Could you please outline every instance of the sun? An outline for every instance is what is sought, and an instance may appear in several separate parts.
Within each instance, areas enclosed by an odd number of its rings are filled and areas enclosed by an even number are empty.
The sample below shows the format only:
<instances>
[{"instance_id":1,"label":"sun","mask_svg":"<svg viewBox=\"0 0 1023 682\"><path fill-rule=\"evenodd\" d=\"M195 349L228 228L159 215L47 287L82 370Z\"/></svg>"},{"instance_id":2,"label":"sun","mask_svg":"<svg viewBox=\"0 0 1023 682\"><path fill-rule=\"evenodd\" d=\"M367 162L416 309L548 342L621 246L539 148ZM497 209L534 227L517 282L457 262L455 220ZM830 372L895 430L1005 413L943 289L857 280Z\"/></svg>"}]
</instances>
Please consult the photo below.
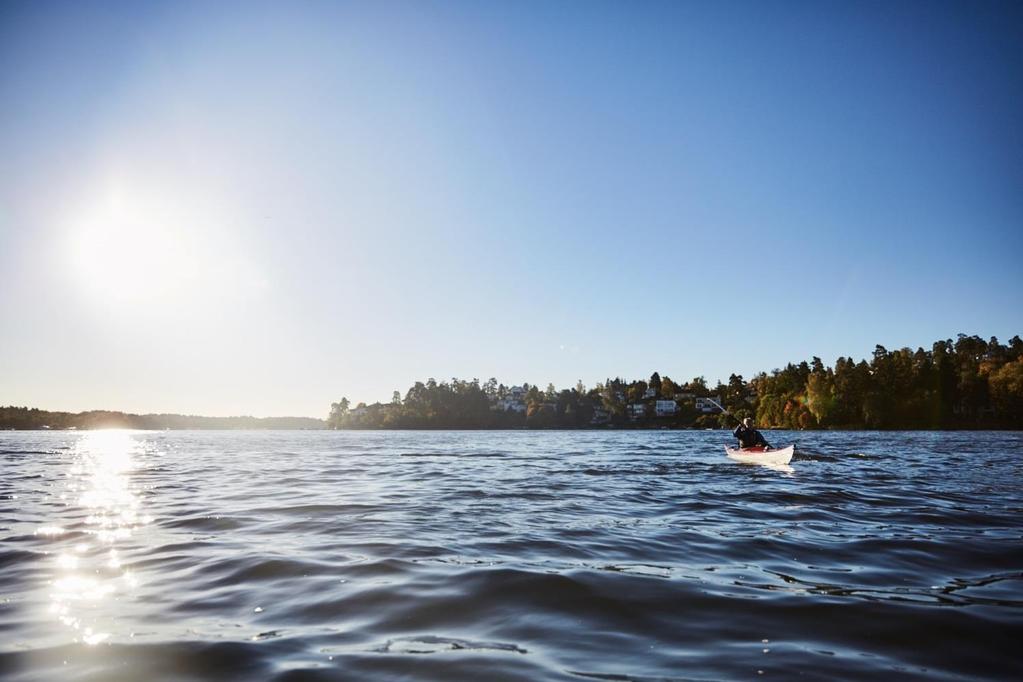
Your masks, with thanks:
<instances>
[{"instance_id":1,"label":"sun","mask_svg":"<svg viewBox=\"0 0 1023 682\"><path fill-rule=\"evenodd\" d=\"M251 237L241 238L247 215L233 195L178 178L132 178L119 174L97 182L91 188L84 185L78 201L69 200L58 229L64 279L81 303L119 313L148 311L189 316L213 314L225 307L266 299L271 289L269 272L256 253L258 246Z\"/></svg>"},{"instance_id":2,"label":"sun","mask_svg":"<svg viewBox=\"0 0 1023 682\"><path fill-rule=\"evenodd\" d=\"M197 276L197 246L193 237L194 228L172 207L143 196L122 196L116 195L88 207L71 220L68 235L70 262L76 286L93 298L106 303L149 302L167 301L187 291Z\"/></svg>"}]
</instances>

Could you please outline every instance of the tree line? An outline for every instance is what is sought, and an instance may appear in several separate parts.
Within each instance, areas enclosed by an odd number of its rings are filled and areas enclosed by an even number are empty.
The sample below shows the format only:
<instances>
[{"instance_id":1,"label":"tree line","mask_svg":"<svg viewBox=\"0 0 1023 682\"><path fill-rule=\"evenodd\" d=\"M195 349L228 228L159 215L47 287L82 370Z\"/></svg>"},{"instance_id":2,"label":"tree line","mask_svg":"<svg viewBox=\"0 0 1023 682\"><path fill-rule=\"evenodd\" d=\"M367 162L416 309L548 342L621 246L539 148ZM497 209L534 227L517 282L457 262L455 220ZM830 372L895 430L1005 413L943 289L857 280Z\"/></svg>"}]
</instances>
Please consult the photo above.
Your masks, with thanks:
<instances>
[{"instance_id":1,"label":"tree line","mask_svg":"<svg viewBox=\"0 0 1023 682\"><path fill-rule=\"evenodd\" d=\"M756 419L763 424L788 428L947 429L966 428L1023 428L1023 342L1017 334L1006 346L993 337L987 341L979 337L960 334L956 340L935 341L930 350L903 348L892 352L880 345L876 345L870 361L839 357L834 367L825 367L819 358L758 376L753 382L757 397Z\"/></svg>"},{"instance_id":2,"label":"tree line","mask_svg":"<svg viewBox=\"0 0 1023 682\"><path fill-rule=\"evenodd\" d=\"M957 338L937 341L929 348L889 350L878 344L869 359L838 358L833 366L826 366L818 357L746 379L736 374L710 387L703 377L677 382L655 371L648 380L606 379L587 389L580 380L574 387L562 389L525 384L519 387L504 386L495 379L416 382L404 395L395 390L389 403L351 406L347 398L333 404L327 420L304 418L207 417L173 414L132 414L112 411L56 412L17 406L0 407L0 429L90 429L94 428L171 429L346 429L657 428L724 428L749 415L765 428L918 429L1023 428L1023 342L1017 334L1006 344L960 333ZM697 407L699 398L718 398L729 414L703 411ZM670 402L674 406L670 413L659 409Z\"/></svg>"},{"instance_id":3,"label":"tree line","mask_svg":"<svg viewBox=\"0 0 1023 682\"><path fill-rule=\"evenodd\" d=\"M507 387L493 378L481 384L479 379L417 382L403 395L395 390L391 402L352 406L347 397L331 405L326 424L333 429L365 429L634 428L707 428L731 426L748 415L764 428L918 429L1023 428L1023 342L1017 334L1006 344L960 333L956 340L937 340L929 350L904 348L892 352L877 344L869 361L839 357L831 368L818 357L746 379L732 373L727 382L709 386L702 376L680 383L654 372L648 380L607 379L589 389L581 383L561 390L549 383L546 389L526 383L519 387ZM728 414L697 409L699 398L718 398Z\"/></svg>"}]
</instances>

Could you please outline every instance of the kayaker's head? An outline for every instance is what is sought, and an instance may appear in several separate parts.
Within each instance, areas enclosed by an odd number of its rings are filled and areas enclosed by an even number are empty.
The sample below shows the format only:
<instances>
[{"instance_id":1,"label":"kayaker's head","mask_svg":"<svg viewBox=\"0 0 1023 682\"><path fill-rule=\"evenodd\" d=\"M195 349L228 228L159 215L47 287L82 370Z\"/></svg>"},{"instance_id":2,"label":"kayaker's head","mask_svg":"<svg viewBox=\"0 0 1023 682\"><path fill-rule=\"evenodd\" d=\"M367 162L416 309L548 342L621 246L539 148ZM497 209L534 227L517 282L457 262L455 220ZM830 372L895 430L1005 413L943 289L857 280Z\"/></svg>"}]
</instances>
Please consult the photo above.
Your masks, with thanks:
<instances>
[{"instance_id":1,"label":"kayaker's head","mask_svg":"<svg viewBox=\"0 0 1023 682\"><path fill-rule=\"evenodd\" d=\"M743 425L748 428L752 428L753 426L753 419L749 417L747 417L743 419Z\"/></svg>"}]
</instances>

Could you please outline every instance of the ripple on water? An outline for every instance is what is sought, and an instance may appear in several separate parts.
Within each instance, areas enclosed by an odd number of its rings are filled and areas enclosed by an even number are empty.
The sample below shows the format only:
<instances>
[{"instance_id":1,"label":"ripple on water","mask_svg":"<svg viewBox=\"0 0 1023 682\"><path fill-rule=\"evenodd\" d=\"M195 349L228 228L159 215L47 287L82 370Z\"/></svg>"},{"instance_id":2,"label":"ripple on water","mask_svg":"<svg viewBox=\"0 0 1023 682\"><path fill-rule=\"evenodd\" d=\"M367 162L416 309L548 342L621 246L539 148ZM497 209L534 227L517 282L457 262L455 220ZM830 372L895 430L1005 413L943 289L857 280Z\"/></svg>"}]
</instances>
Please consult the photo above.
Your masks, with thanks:
<instances>
[{"instance_id":1,"label":"ripple on water","mask_svg":"<svg viewBox=\"0 0 1023 682\"><path fill-rule=\"evenodd\" d=\"M724 459L721 432L605 432L0 433L0 634L0 675L6 679L165 680L189 679L708 680L773 676L777 679L1012 679L1019 668L1015 635L1023 621L1020 433L944 434L936 438L894 433L779 433L772 440L798 443L790 472L738 465Z\"/></svg>"}]
</instances>

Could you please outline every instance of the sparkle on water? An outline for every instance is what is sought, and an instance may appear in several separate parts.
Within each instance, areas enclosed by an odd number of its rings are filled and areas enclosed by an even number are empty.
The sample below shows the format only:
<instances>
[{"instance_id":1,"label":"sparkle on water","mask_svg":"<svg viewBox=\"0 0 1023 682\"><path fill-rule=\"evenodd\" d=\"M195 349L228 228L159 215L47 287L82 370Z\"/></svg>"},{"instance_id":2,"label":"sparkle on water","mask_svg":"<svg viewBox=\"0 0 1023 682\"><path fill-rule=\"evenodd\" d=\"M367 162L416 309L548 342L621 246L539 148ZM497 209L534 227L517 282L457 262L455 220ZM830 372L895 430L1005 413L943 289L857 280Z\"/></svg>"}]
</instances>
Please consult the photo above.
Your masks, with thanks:
<instances>
[{"instance_id":1,"label":"sparkle on water","mask_svg":"<svg viewBox=\"0 0 1023 682\"><path fill-rule=\"evenodd\" d=\"M69 506L74 506L86 513L84 537L69 548L54 552L54 573L49 610L85 644L95 645L109 638L114 624L108 604L135 588L135 580L131 573L122 569L116 543L128 537L151 519L139 513L140 500L132 487L130 475L134 465L133 456L143 444L128 431L105 430L87 433L76 442L70 454L71 461L60 497ZM59 526L43 525L36 530L36 534L60 541L65 534Z\"/></svg>"}]
</instances>

